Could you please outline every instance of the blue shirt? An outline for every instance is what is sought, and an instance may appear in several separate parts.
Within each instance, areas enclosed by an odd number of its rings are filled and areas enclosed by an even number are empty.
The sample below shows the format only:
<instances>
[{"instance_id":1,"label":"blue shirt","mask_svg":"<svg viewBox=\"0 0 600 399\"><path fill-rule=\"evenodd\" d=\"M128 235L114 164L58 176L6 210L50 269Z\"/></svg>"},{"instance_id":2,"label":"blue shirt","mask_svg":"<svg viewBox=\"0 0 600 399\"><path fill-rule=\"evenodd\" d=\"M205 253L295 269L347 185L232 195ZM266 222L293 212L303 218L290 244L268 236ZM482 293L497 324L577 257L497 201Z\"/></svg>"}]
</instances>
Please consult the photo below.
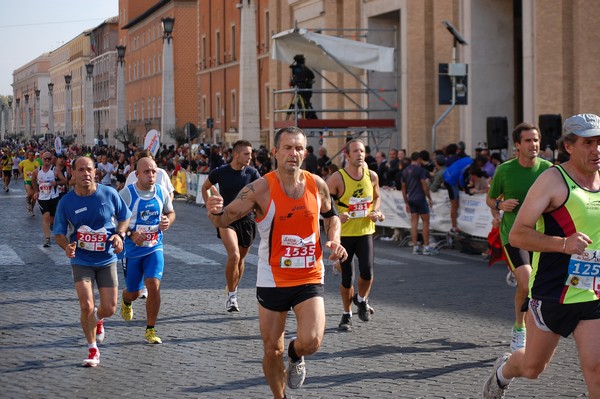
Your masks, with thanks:
<instances>
[{"instance_id":1,"label":"blue shirt","mask_svg":"<svg viewBox=\"0 0 600 399\"><path fill-rule=\"evenodd\" d=\"M70 243L77 242L75 257L71 259L71 264L87 266L103 266L116 262L117 258L112 246L112 242L107 239L116 233L117 224L131 217L131 212L114 188L97 184L97 190L90 196L80 196L73 190L66 194L59 202L54 221L54 234L67 236Z\"/></svg>"}]
</instances>

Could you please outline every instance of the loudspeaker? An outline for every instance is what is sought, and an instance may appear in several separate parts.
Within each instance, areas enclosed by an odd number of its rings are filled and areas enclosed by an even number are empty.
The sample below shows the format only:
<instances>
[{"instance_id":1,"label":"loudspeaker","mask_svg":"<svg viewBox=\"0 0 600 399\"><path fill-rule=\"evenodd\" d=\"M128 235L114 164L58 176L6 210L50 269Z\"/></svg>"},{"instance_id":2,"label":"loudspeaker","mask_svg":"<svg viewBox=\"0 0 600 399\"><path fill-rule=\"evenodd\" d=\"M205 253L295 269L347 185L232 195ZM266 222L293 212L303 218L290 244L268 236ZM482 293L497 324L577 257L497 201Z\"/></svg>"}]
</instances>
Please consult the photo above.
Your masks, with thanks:
<instances>
[{"instance_id":1,"label":"loudspeaker","mask_svg":"<svg viewBox=\"0 0 600 399\"><path fill-rule=\"evenodd\" d=\"M539 115L539 122L538 124L540 129L541 139L540 151L545 150L549 146L554 151L557 147L556 141L561 137L562 133L562 118L560 114L545 114L543 115Z\"/></svg>"},{"instance_id":2,"label":"loudspeaker","mask_svg":"<svg viewBox=\"0 0 600 399\"><path fill-rule=\"evenodd\" d=\"M489 149L508 149L508 122L507 117L487 117L487 141Z\"/></svg>"}]
</instances>

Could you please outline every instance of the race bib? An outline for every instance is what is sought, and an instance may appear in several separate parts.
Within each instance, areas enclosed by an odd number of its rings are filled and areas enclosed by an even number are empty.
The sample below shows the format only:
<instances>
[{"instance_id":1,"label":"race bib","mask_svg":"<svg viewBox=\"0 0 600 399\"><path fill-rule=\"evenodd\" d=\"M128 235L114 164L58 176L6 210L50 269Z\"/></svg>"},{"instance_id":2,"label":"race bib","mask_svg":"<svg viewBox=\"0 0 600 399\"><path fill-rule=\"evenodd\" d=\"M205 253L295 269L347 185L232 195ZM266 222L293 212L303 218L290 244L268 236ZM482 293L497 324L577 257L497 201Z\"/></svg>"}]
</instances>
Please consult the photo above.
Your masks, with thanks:
<instances>
[{"instance_id":1,"label":"race bib","mask_svg":"<svg viewBox=\"0 0 600 399\"><path fill-rule=\"evenodd\" d=\"M51 183L49 182L42 182L44 183L40 183L39 188L40 192L43 194L49 194L51 191Z\"/></svg>"},{"instance_id":2,"label":"race bib","mask_svg":"<svg viewBox=\"0 0 600 399\"><path fill-rule=\"evenodd\" d=\"M570 259L568 270L569 274L566 284L573 287L586 290L600 291L600 250L589 249L580 255L572 255Z\"/></svg>"},{"instance_id":3,"label":"race bib","mask_svg":"<svg viewBox=\"0 0 600 399\"><path fill-rule=\"evenodd\" d=\"M135 230L140 234L141 234L144 240L140 246L147 247L152 247L158 244L159 230L159 225L153 225L149 226L143 225L138 225Z\"/></svg>"},{"instance_id":4,"label":"race bib","mask_svg":"<svg viewBox=\"0 0 600 399\"><path fill-rule=\"evenodd\" d=\"M369 210L371 206L372 202L372 198L370 197L363 198L351 197L349 201L348 214L350 218L360 218L365 217L369 214Z\"/></svg>"},{"instance_id":5,"label":"race bib","mask_svg":"<svg viewBox=\"0 0 600 399\"><path fill-rule=\"evenodd\" d=\"M98 252L105 251L108 236L108 232L104 227L98 230L94 230L89 227L84 225L80 227L77 231L77 247L84 250L91 251L96 251Z\"/></svg>"},{"instance_id":6,"label":"race bib","mask_svg":"<svg viewBox=\"0 0 600 399\"><path fill-rule=\"evenodd\" d=\"M280 260L280 268L310 268L316 266L316 259L315 255L316 251L316 236L314 233L310 236L303 239L301 237L294 235L282 235L282 248L283 254Z\"/></svg>"}]
</instances>

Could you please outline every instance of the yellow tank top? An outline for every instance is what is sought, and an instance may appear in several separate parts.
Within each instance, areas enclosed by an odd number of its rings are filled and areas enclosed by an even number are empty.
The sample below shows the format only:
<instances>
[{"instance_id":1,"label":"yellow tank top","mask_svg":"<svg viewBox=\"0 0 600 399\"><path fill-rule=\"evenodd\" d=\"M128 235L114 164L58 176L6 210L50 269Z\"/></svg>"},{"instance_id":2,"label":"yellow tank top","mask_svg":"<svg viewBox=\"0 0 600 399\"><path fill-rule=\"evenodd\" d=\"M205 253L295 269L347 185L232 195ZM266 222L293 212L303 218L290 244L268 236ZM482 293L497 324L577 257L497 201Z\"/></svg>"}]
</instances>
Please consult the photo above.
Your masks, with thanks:
<instances>
[{"instance_id":1,"label":"yellow tank top","mask_svg":"<svg viewBox=\"0 0 600 399\"><path fill-rule=\"evenodd\" d=\"M339 170L343 180L344 186L344 194L335 202L339 213L348 212L350 219L342 224L341 232L341 236L363 236L375 233L375 224L366 216L372 211L373 195L373 184L371 180L369 169L363 167L363 177L359 180L355 180L343 169Z\"/></svg>"}]
</instances>

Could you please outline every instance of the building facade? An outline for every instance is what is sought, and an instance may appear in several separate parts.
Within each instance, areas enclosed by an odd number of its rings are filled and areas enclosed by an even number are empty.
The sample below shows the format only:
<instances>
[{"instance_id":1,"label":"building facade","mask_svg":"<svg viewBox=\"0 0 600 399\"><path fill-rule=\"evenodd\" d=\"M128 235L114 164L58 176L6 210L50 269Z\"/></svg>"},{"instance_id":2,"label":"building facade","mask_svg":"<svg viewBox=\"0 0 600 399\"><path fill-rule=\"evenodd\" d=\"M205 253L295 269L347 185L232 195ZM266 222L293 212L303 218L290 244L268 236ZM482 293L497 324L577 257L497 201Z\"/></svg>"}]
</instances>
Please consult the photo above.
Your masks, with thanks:
<instances>
[{"instance_id":1,"label":"building facade","mask_svg":"<svg viewBox=\"0 0 600 399\"><path fill-rule=\"evenodd\" d=\"M22 139L32 139L36 134L43 135L52 131L48 124L48 84L50 81L49 69L50 65L49 53L44 53L32 61L17 69L13 73L13 81L12 85L13 91L13 116L12 118L15 131ZM36 90L39 90L39 96L36 96ZM39 116L35 114L39 111ZM37 126L39 118L39 127Z\"/></svg>"},{"instance_id":2,"label":"building facade","mask_svg":"<svg viewBox=\"0 0 600 399\"><path fill-rule=\"evenodd\" d=\"M196 87L196 55L197 51L196 30L197 25L196 16L197 5L196 0L148 1L121 0L118 5L122 14L119 19L119 43L126 46L125 65L126 97L126 119L129 128L134 130L139 142L143 142L144 135L152 128L160 131L162 114L162 86L164 73L163 58L163 34L162 19L167 17L174 18L174 30L172 34L173 54L173 66L175 105L175 128L183 128L186 123L198 124L198 113ZM166 132L162 132L161 140L164 144L173 142ZM140 7L143 3L147 7Z\"/></svg>"}]
</instances>

